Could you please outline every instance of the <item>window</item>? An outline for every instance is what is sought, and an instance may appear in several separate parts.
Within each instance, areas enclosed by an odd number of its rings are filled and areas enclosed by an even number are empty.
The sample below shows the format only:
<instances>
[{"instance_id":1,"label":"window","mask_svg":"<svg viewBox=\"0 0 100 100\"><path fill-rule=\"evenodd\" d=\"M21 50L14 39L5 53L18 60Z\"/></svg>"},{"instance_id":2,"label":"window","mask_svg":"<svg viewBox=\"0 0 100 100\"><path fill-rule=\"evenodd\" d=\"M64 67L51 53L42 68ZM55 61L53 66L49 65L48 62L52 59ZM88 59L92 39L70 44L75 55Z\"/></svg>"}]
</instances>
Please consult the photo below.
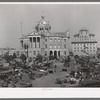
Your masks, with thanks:
<instances>
[{"instance_id":1,"label":"window","mask_svg":"<svg viewBox=\"0 0 100 100\"><path fill-rule=\"evenodd\" d=\"M50 44L50 48L52 48L52 44Z\"/></svg>"},{"instance_id":2,"label":"window","mask_svg":"<svg viewBox=\"0 0 100 100\"><path fill-rule=\"evenodd\" d=\"M64 51L64 55L66 55L66 51Z\"/></svg>"},{"instance_id":3,"label":"window","mask_svg":"<svg viewBox=\"0 0 100 100\"><path fill-rule=\"evenodd\" d=\"M76 52L76 50L73 51Z\"/></svg>"},{"instance_id":4,"label":"window","mask_svg":"<svg viewBox=\"0 0 100 100\"><path fill-rule=\"evenodd\" d=\"M60 44L58 44L58 48L60 48Z\"/></svg>"},{"instance_id":5,"label":"window","mask_svg":"<svg viewBox=\"0 0 100 100\"><path fill-rule=\"evenodd\" d=\"M55 43L54 48L56 48L56 44Z\"/></svg>"},{"instance_id":6,"label":"window","mask_svg":"<svg viewBox=\"0 0 100 100\"><path fill-rule=\"evenodd\" d=\"M52 39L50 37L50 42L52 42Z\"/></svg>"},{"instance_id":7,"label":"window","mask_svg":"<svg viewBox=\"0 0 100 100\"><path fill-rule=\"evenodd\" d=\"M45 42L47 42L47 39L45 39Z\"/></svg>"},{"instance_id":8,"label":"window","mask_svg":"<svg viewBox=\"0 0 100 100\"><path fill-rule=\"evenodd\" d=\"M60 42L60 39L58 39L58 42Z\"/></svg>"},{"instance_id":9,"label":"window","mask_svg":"<svg viewBox=\"0 0 100 100\"><path fill-rule=\"evenodd\" d=\"M47 55L47 51L45 51L45 55Z\"/></svg>"},{"instance_id":10,"label":"window","mask_svg":"<svg viewBox=\"0 0 100 100\"><path fill-rule=\"evenodd\" d=\"M38 53L39 55L39 50Z\"/></svg>"},{"instance_id":11,"label":"window","mask_svg":"<svg viewBox=\"0 0 100 100\"><path fill-rule=\"evenodd\" d=\"M64 42L66 42L66 39L64 39Z\"/></svg>"},{"instance_id":12,"label":"window","mask_svg":"<svg viewBox=\"0 0 100 100\"><path fill-rule=\"evenodd\" d=\"M64 48L66 48L66 45L64 45Z\"/></svg>"},{"instance_id":13,"label":"window","mask_svg":"<svg viewBox=\"0 0 100 100\"><path fill-rule=\"evenodd\" d=\"M55 42L58 40L55 38L54 41Z\"/></svg>"},{"instance_id":14,"label":"window","mask_svg":"<svg viewBox=\"0 0 100 100\"><path fill-rule=\"evenodd\" d=\"M47 48L47 44L45 44L45 48Z\"/></svg>"},{"instance_id":15,"label":"window","mask_svg":"<svg viewBox=\"0 0 100 100\"><path fill-rule=\"evenodd\" d=\"M43 28L40 28L40 30L43 30Z\"/></svg>"},{"instance_id":16,"label":"window","mask_svg":"<svg viewBox=\"0 0 100 100\"><path fill-rule=\"evenodd\" d=\"M48 28L45 28L45 30L48 30Z\"/></svg>"},{"instance_id":17,"label":"window","mask_svg":"<svg viewBox=\"0 0 100 100\"><path fill-rule=\"evenodd\" d=\"M33 55L36 55L36 52L34 50Z\"/></svg>"}]
</instances>

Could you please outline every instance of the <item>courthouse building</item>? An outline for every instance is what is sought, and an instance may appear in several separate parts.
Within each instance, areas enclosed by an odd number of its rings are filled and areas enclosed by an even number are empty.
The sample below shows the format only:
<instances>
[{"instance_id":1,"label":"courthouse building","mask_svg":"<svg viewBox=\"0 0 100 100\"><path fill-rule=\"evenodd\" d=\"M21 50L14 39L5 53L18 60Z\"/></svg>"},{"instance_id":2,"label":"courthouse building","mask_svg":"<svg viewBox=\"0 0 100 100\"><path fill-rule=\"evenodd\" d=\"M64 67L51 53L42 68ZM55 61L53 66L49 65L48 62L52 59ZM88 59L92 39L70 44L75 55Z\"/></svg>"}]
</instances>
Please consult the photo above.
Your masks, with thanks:
<instances>
[{"instance_id":1,"label":"courthouse building","mask_svg":"<svg viewBox=\"0 0 100 100\"><path fill-rule=\"evenodd\" d=\"M97 48L96 44L97 45L96 37L95 39L95 34L90 33L89 30L85 29L81 29L77 35L76 33L73 37L72 46L72 48L74 55L92 55L96 54Z\"/></svg>"},{"instance_id":2,"label":"courthouse building","mask_svg":"<svg viewBox=\"0 0 100 100\"><path fill-rule=\"evenodd\" d=\"M67 56L69 52L68 49L68 45L69 33L68 31L62 32L51 32L51 26L48 21L45 20L45 16L41 16L41 20L37 23L33 31L26 35L22 35L20 38L21 53L22 52L23 54L23 52L27 54L28 57L36 57L36 55L40 54L46 56L52 55L58 57L63 56Z\"/></svg>"}]
</instances>

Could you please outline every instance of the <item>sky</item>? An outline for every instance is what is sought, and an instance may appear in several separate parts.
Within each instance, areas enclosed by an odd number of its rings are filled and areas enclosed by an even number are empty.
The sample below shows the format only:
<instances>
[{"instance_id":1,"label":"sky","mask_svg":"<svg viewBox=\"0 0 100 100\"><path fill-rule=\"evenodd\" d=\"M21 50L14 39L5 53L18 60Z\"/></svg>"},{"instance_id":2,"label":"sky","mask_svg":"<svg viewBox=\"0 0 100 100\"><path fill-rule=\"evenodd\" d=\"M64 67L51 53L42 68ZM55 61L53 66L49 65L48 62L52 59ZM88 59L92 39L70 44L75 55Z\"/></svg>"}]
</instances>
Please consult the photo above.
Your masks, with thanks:
<instances>
[{"instance_id":1,"label":"sky","mask_svg":"<svg viewBox=\"0 0 100 100\"><path fill-rule=\"evenodd\" d=\"M22 21L22 32L23 34L27 34L33 31L33 29L38 22L41 18L42 15L45 15L45 19L50 23L52 30L51 28L51 32L64 32L69 29L71 37L70 40L71 42L72 40L73 35L78 33L81 28L85 27L90 31L88 32L92 33L96 35L97 42L98 40L97 46L100 47L100 4L0 4L0 48L9 47L18 48L20 47L19 42L19 38L21 35L21 24L20 24Z\"/></svg>"}]
</instances>

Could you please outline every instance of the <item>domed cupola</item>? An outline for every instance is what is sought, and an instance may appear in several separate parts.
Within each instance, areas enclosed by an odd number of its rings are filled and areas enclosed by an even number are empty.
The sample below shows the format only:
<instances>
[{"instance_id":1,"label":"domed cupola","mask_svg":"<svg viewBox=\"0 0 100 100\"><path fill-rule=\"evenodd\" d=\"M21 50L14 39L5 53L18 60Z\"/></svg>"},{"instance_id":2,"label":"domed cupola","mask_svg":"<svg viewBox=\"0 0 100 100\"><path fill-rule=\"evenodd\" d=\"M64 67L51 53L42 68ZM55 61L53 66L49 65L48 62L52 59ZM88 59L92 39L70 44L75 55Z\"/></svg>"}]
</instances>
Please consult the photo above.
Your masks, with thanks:
<instances>
[{"instance_id":1,"label":"domed cupola","mask_svg":"<svg viewBox=\"0 0 100 100\"><path fill-rule=\"evenodd\" d=\"M51 25L48 23L50 22L45 20L45 16L41 16L41 19L36 26L37 27L35 27L37 32L50 32L51 28Z\"/></svg>"}]
</instances>

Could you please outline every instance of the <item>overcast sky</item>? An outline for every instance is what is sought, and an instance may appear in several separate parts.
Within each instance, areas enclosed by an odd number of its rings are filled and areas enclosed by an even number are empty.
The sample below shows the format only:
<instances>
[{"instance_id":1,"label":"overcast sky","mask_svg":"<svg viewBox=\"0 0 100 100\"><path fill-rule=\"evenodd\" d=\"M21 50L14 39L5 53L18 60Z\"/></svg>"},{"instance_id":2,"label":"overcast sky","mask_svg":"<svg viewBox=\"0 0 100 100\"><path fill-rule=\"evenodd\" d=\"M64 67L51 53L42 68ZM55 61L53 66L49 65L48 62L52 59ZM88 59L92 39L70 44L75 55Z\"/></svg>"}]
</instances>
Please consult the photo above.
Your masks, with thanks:
<instances>
[{"instance_id":1,"label":"overcast sky","mask_svg":"<svg viewBox=\"0 0 100 100\"><path fill-rule=\"evenodd\" d=\"M73 34L75 34L79 32L79 30L83 27L87 27L85 28L89 29L90 33L94 33L98 42L97 46L100 47L100 4L96 5L97 4L78 4L80 5L74 4L75 5L69 4L48 4L22 4L18 5L12 4L14 5L6 4L0 4L0 48L5 47L19 47L19 38L21 34L21 27L20 22L22 22L22 30L23 34L27 34L31 32L31 30L32 32L34 27L41 18L42 13L44 10L44 14L47 21L48 20L51 25L52 29L52 32L63 32L67 30L68 28L70 31L71 37L72 39Z\"/></svg>"}]
</instances>

